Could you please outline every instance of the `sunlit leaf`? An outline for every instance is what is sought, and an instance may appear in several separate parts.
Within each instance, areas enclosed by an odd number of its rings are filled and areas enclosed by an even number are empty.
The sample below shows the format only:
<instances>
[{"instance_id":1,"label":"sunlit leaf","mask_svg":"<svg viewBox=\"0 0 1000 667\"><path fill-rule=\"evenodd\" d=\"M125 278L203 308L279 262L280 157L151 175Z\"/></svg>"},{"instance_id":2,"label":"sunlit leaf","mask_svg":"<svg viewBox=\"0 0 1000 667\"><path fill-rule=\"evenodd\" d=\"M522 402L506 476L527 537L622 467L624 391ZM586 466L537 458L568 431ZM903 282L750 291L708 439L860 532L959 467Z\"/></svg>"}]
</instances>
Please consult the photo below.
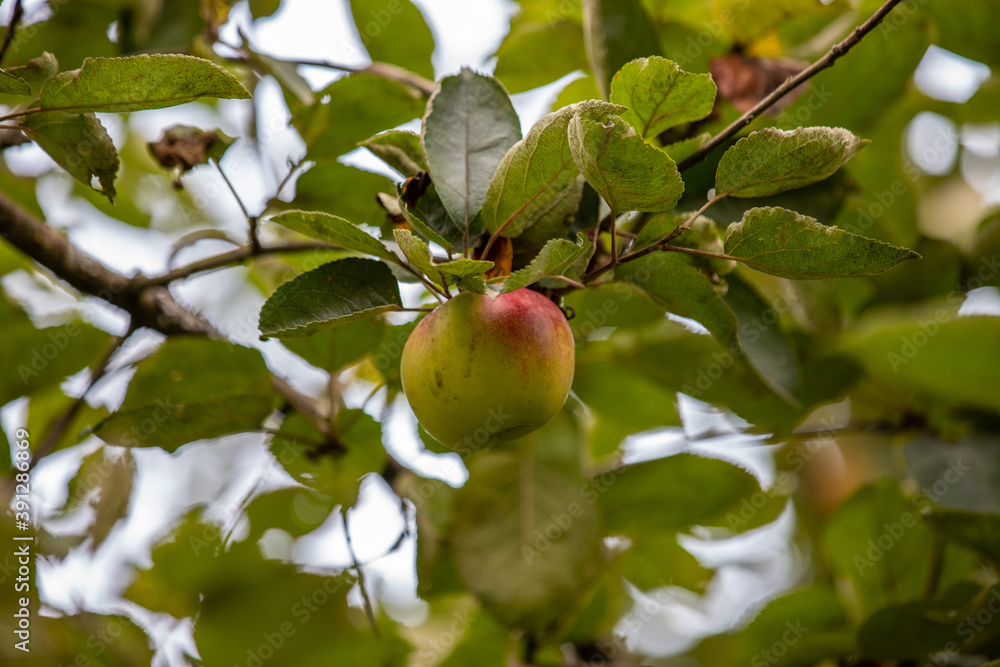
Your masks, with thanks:
<instances>
[{"instance_id":1,"label":"sunlit leaf","mask_svg":"<svg viewBox=\"0 0 1000 667\"><path fill-rule=\"evenodd\" d=\"M684 184L674 162L664 151L645 142L639 134L620 117L602 110L589 111L575 114L569 123L568 130L570 151L577 166L588 182L619 213L636 210L656 212L669 210L675 206L684 190Z\"/></svg>"},{"instance_id":2,"label":"sunlit leaf","mask_svg":"<svg viewBox=\"0 0 1000 667\"><path fill-rule=\"evenodd\" d=\"M702 119L711 112L715 102L716 88L710 75L683 72L676 63L658 56L652 56L631 61L614 75L611 84L610 102L628 107L620 116L644 138L654 137L665 130L680 124Z\"/></svg>"},{"instance_id":3,"label":"sunlit leaf","mask_svg":"<svg viewBox=\"0 0 1000 667\"><path fill-rule=\"evenodd\" d=\"M674 314L693 319L701 323L725 346L737 345L737 321L735 315L703 273L678 257L675 253L657 252L620 266L615 271L615 279L635 284L656 304Z\"/></svg>"},{"instance_id":4,"label":"sunlit leaf","mask_svg":"<svg viewBox=\"0 0 1000 667\"><path fill-rule=\"evenodd\" d=\"M492 262L462 258L448 261L436 261L427 245L407 230L397 229L394 233L395 239L409 262L436 283L443 286L447 283L447 277L475 276L483 274L493 266Z\"/></svg>"},{"instance_id":5,"label":"sunlit leaf","mask_svg":"<svg viewBox=\"0 0 1000 667\"><path fill-rule=\"evenodd\" d=\"M84 185L91 186L94 176L98 179L101 193L113 202L116 194L114 183L119 166L119 159L114 144L103 126L93 113L77 113L61 111L30 114L21 119L21 126L25 133L53 158L53 160Z\"/></svg>"},{"instance_id":6,"label":"sunlit leaf","mask_svg":"<svg viewBox=\"0 0 1000 667\"><path fill-rule=\"evenodd\" d=\"M400 308L402 304L397 282L385 264L374 259L348 258L325 264L301 275L282 285L270 296L261 309L259 329L263 337L300 337L307 336L329 327Z\"/></svg>"},{"instance_id":7,"label":"sunlit leaf","mask_svg":"<svg viewBox=\"0 0 1000 667\"><path fill-rule=\"evenodd\" d=\"M428 102L421 133L421 141L430 172L441 200L452 219L461 227L471 224L482 207L492 178L506 152L521 139L520 124L507 93L496 79L463 68L459 74L442 79ZM469 237L478 233L473 225Z\"/></svg>"},{"instance_id":8,"label":"sunlit leaf","mask_svg":"<svg viewBox=\"0 0 1000 667\"><path fill-rule=\"evenodd\" d=\"M578 233L575 243L565 239L553 239L548 242L529 265L510 274L502 283L501 293L507 293L527 286L546 276L562 276L579 260L590 252L592 245L587 237L583 233Z\"/></svg>"},{"instance_id":9,"label":"sunlit leaf","mask_svg":"<svg viewBox=\"0 0 1000 667\"><path fill-rule=\"evenodd\" d=\"M769 196L783 191L801 187L828 178L869 142L859 138L843 128L811 127L786 131L770 128L753 132L726 151L719 163L716 178L716 190L718 194L739 197Z\"/></svg>"},{"instance_id":10,"label":"sunlit leaf","mask_svg":"<svg viewBox=\"0 0 1000 667\"><path fill-rule=\"evenodd\" d=\"M210 61L191 56L155 54L113 58L87 58L79 70L60 73L45 83L41 93L41 106L51 108L107 112L124 112L163 108L186 103L205 97L229 99L249 99L250 95L232 74Z\"/></svg>"},{"instance_id":11,"label":"sunlit leaf","mask_svg":"<svg viewBox=\"0 0 1000 667\"><path fill-rule=\"evenodd\" d=\"M913 251L856 235L834 227L827 227L810 218L785 209L770 207L749 209L741 221L728 226L725 241L726 253L755 270L785 278L800 279L863 276L881 273L908 259L919 259L919 255Z\"/></svg>"},{"instance_id":12,"label":"sunlit leaf","mask_svg":"<svg viewBox=\"0 0 1000 667\"><path fill-rule=\"evenodd\" d=\"M601 102L586 102L546 115L534 124L525 138L516 144L503 158L490 182L482 210L482 222L487 231L515 238L537 223L547 227L561 224L576 211L580 195L580 186L577 180L579 171L570 152L567 131L568 123L576 112L592 109L619 109Z\"/></svg>"},{"instance_id":13,"label":"sunlit leaf","mask_svg":"<svg viewBox=\"0 0 1000 667\"><path fill-rule=\"evenodd\" d=\"M294 210L283 212L272 217L271 221L315 239L346 249L364 253L392 261L398 261L397 256L378 240L355 225L339 217L321 212L299 211Z\"/></svg>"}]
</instances>

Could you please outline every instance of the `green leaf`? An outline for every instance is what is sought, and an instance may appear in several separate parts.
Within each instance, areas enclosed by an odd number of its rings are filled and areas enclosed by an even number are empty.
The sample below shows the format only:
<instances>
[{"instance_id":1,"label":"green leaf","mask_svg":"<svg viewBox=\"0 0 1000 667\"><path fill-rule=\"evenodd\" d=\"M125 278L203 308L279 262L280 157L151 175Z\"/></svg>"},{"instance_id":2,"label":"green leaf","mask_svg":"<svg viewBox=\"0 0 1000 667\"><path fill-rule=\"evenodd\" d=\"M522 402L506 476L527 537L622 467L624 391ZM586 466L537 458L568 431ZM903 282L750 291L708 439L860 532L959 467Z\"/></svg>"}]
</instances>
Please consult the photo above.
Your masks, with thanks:
<instances>
[{"instance_id":1,"label":"green leaf","mask_svg":"<svg viewBox=\"0 0 1000 667\"><path fill-rule=\"evenodd\" d=\"M349 250L376 256L394 262L398 262L398 257L377 239L350 222L340 217L321 212L316 212L292 210L283 212L272 217L270 221L315 239Z\"/></svg>"},{"instance_id":2,"label":"green leaf","mask_svg":"<svg viewBox=\"0 0 1000 667\"><path fill-rule=\"evenodd\" d=\"M568 124L569 148L577 167L594 189L619 213L636 210L655 212L668 210L674 207L685 189L675 162L662 150L645 142L630 125L617 115L598 109L575 114Z\"/></svg>"},{"instance_id":3,"label":"green leaf","mask_svg":"<svg viewBox=\"0 0 1000 667\"><path fill-rule=\"evenodd\" d=\"M30 95L32 91L28 83L19 77L4 70L0 70L0 94L25 95Z\"/></svg>"},{"instance_id":4,"label":"green leaf","mask_svg":"<svg viewBox=\"0 0 1000 667\"><path fill-rule=\"evenodd\" d=\"M456 494L452 541L457 567L465 583L491 613L507 626L541 630L568 614L586 591L587 584L599 574L601 535L595 504L585 496L578 463L554 458L551 450L559 443L576 448L577 430L568 428L563 417L512 445L477 454L469 463L469 480Z\"/></svg>"},{"instance_id":5,"label":"green leaf","mask_svg":"<svg viewBox=\"0 0 1000 667\"><path fill-rule=\"evenodd\" d=\"M685 139L663 146L663 150L677 163L679 164L691 157L699 150L710 140L712 135L708 133L702 133L695 136Z\"/></svg>"},{"instance_id":6,"label":"green leaf","mask_svg":"<svg viewBox=\"0 0 1000 667\"><path fill-rule=\"evenodd\" d=\"M502 284L501 293L507 293L527 286L547 276L563 276L579 260L588 254L592 248L590 240L582 233L578 233L575 243L565 239L550 239L529 265L512 273L505 278Z\"/></svg>"},{"instance_id":7,"label":"green leaf","mask_svg":"<svg viewBox=\"0 0 1000 667\"><path fill-rule=\"evenodd\" d=\"M348 258L330 262L296 277L280 286L265 303L261 310L259 327L264 340L270 337L289 338L309 336L326 328L401 308L402 304L397 281L387 266L380 261L358 258Z\"/></svg>"},{"instance_id":8,"label":"green leaf","mask_svg":"<svg viewBox=\"0 0 1000 667\"><path fill-rule=\"evenodd\" d=\"M709 252L722 254L724 250L723 239L718 227L714 220L702 215L694 219L683 233L671 242L671 246L696 249ZM691 214L673 211L648 217L631 248L632 251L640 250L655 244L664 238L689 218ZM738 266L736 261L719 257L699 255L684 255L685 261L707 272L722 276L730 274Z\"/></svg>"},{"instance_id":9,"label":"green leaf","mask_svg":"<svg viewBox=\"0 0 1000 667\"><path fill-rule=\"evenodd\" d=\"M359 145L367 149L405 177L410 178L427 171L418 134L412 132L400 130L392 130L378 134L363 141Z\"/></svg>"},{"instance_id":10,"label":"green leaf","mask_svg":"<svg viewBox=\"0 0 1000 667\"><path fill-rule=\"evenodd\" d=\"M856 633L860 649L865 656L881 660L897 660L901 663L922 661L931 656L956 653L956 649L965 644L968 651L973 646L988 643L1000 633L1000 618L988 608L995 605L1000 591L995 587L983 589L971 582L963 582L950 588L939 598L886 607L875 612Z\"/></svg>"},{"instance_id":11,"label":"green leaf","mask_svg":"<svg viewBox=\"0 0 1000 667\"><path fill-rule=\"evenodd\" d=\"M140 665L151 664L154 660L154 651L151 639L142 628L125 615L102 615L81 611L74 614L55 617L39 615L32 620L30 645L31 657L20 661L27 664L62 665L77 663L92 665Z\"/></svg>"},{"instance_id":12,"label":"green leaf","mask_svg":"<svg viewBox=\"0 0 1000 667\"><path fill-rule=\"evenodd\" d=\"M191 56L156 54L113 58L87 58L80 69L58 74L44 84L41 93L41 106L55 108L107 112L127 112L168 107L194 101L204 97L227 99L250 99L250 95L233 75L208 60Z\"/></svg>"},{"instance_id":13,"label":"green leaf","mask_svg":"<svg viewBox=\"0 0 1000 667\"><path fill-rule=\"evenodd\" d=\"M713 526L732 526L738 523L741 504L762 492L755 477L746 471L722 460L701 457L689 454L678 454L669 457L636 464L613 470L592 480L594 491L600 495L609 533L635 536L682 530L694 525Z\"/></svg>"},{"instance_id":14,"label":"green leaf","mask_svg":"<svg viewBox=\"0 0 1000 667\"><path fill-rule=\"evenodd\" d=\"M586 0L583 4L585 33L588 59L602 97L608 98L612 76L628 62L660 52L659 38L640 0Z\"/></svg>"},{"instance_id":15,"label":"green leaf","mask_svg":"<svg viewBox=\"0 0 1000 667\"><path fill-rule=\"evenodd\" d=\"M738 664L767 664L779 667L803 667L816 664L826 658L853 653L855 643L852 629L848 625L847 614L842 604L832 592L821 589L804 589L787 594L770 602L737 637Z\"/></svg>"},{"instance_id":16,"label":"green leaf","mask_svg":"<svg viewBox=\"0 0 1000 667\"><path fill-rule=\"evenodd\" d=\"M369 74L352 74L337 80L316 94L317 101L310 107L289 100L293 124L306 144L310 159L329 160L356 149L357 143L378 133L395 127L420 116L424 107L422 98L409 87Z\"/></svg>"},{"instance_id":17,"label":"green leaf","mask_svg":"<svg viewBox=\"0 0 1000 667\"><path fill-rule=\"evenodd\" d=\"M654 429L680 425L676 393L667 390L645 377L628 369L604 362L582 364L577 366L573 382L573 391L587 406L593 414L594 422L589 436L591 453L595 460L615 452L627 436ZM589 320L592 327L595 323L591 318L593 313L577 311L577 318Z\"/></svg>"},{"instance_id":18,"label":"green leaf","mask_svg":"<svg viewBox=\"0 0 1000 667\"><path fill-rule=\"evenodd\" d=\"M683 71L674 62L658 56L647 57L628 62L612 79L610 102L628 107L620 116L640 133L644 139L655 137L665 130L681 124L703 119L710 114L714 106L717 90L710 74L695 74Z\"/></svg>"},{"instance_id":19,"label":"green leaf","mask_svg":"<svg viewBox=\"0 0 1000 667\"><path fill-rule=\"evenodd\" d=\"M0 374L0 405L4 405L21 396L32 395L59 385L62 380L97 361L104 348L110 341L109 335L80 321L74 321L67 324L39 329L35 327L25 312L9 302L0 293L0 320L3 324L3 343L0 347L0 367L6 370Z\"/></svg>"},{"instance_id":20,"label":"green leaf","mask_svg":"<svg viewBox=\"0 0 1000 667\"><path fill-rule=\"evenodd\" d=\"M405 68L429 79L434 79L434 70L431 59L434 48L434 38L420 10L408 0L350 0L350 9L362 43L373 61L391 63Z\"/></svg>"},{"instance_id":21,"label":"green leaf","mask_svg":"<svg viewBox=\"0 0 1000 667\"><path fill-rule=\"evenodd\" d=\"M810 127L786 131L770 128L757 131L740 140L723 154L716 173L716 191L719 196L752 197L768 196L814 183L829 177L848 161L855 153L869 143L842 128Z\"/></svg>"},{"instance_id":22,"label":"green leaf","mask_svg":"<svg viewBox=\"0 0 1000 667\"><path fill-rule=\"evenodd\" d=\"M38 90L40 85L56 74L58 70L58 63L54 55L48 52L43 52L40 56L33 58L25 65L8 68L9 72L14 74L29 85L33 91Z\"/></svg>"},{"instance_id":23,"label":"green leaf","mask_svg":"<svg viewBox=\"0 0 1000 667\"><path fill-rule=\"evenodd\" d=\"M260 645L271 647L274 664L314 667L333 664L403 667L409 647L387 627L381 627L378 635L366 626L362 611L349 608L346 597L356 581L346 574L333 577L300 572L297 565L249 556L244 549L222 555L215 566L216 580L206 587L194 629L194 639L204 665L234 665L246 662L249 649L252 657Z\"/></svg>"},{"instance_id":24,"label":"green leaf","mask_svg":"<svg viewBox=\"0 0 1000 667\"><path fill-rule=\"evenodd\" d=\"M410 224L411 228L428 241L436 244L449 253L453 252L454 248L453 244L430 225L421 217L419 213L408 206L404 202L399 202L401 214L406 221ZM448 226L454 229L449 218Z\"/></svg>"},{"instance_id":25,"label":"green leaf","mask_svg":"<svg viewBox=\"0 0 1000 667\"><path fill-rule=\"evenodd\" d=\"M481 275L493 267L493 262L463 258L455 260L440 262L436 262L428 246L406 229L395 229L394 236L400 248L410 263L438 285L445 286L447 282L447 277L460 277Z\"/></svg>"},{"instance_id":26,"label":"green leaf","mask_svg":"<svg viewBox=\"0 0 1000 667\"><path fill-rule=\"evenodd\" d=\"M615 571L641 590L648 591L667 586L678 586L696 592L703 592L712 575L711 571L701 565L695 557L678 543L676 534L654 534L635 540L631 547L617 558L612 565Z\"/></svg>"},{"instance_id":27,"label":"green leaf","mask_svg":"<svg viewBox=\"0 0 1000 667\"><path fill-rule=\"evenodd\" d=\"M510 640L510 631L485 614L478 613L468 620L468 612L458 618L457 611L455 620L467 626L465 634L447 657L438 667L509 667L505 656L508 655Z\"/></svg>"},{"instance_id":28,"label":"green leaf","mask_svg":"<svg viewBox=\"0 0 1000 667\"><path fill-rule=\"evenodd\" d=\"M778 313L774 307L768 305L747 282L734 275L727 277L727 292L724 298L737 317L739 338L749 364L763 381L779 396L794 405L798 403L797 396L800 390L801 374L794 341L781 327Z\"/></svg>"},{"instance_id":29,"label":"green leaf","mask_svg":"<svg viewBox=\"0 0 1000 667\"><path fill-rule=\"evenodd\" d=\"M922 492L916 500L921 509L943 508L1000 515L1000 444L994 436L982 434L967 437L956 442L948 441L929 436L918 437L905 446L904 451L910 476L918 482Z\"/></svg>"},{"instance_id":30,"label":"green leaf","mask_svg":"<svg viewBox=\"0 0 1000 667\"><path fill-rule=\"evenodd\" d=\"M917 14L899 22L895 8L883 24L836 62L836 66L821 71L811 81L810 88L786 109L784 117L799 125L802 121L792 119L806 119L814 125L850 128L855 131L877 130L880 120L886 117L912 89L912 76L931 42L940 44L929 21ZM897 131L911 119L912 115L898 121ZM900 153L898 140L890 140L896 153ZM953 15L958 14L959 7L951 7L947 10ZM871 3L866 13L871 14L878 6ZM885 46L890 43L894 46L890 49ZM871 66L876 61L879 67Z\"/></svg>"},{"instance_id":31,"label":"green leaf","mask_svg":"<svg viewBox=\"0 0 1000 667\"><path fill-rule=\"evenodd\" d=\"M277 490L257 496L247 506L245 511L249 524L249 534L247 539L256 542L270 529L280 530L295 538L310 533L328 520L336 504L330 496L308 489L295 486Z\"/></svg>"},{"instance_id":32,"label":"green leaf","mask_svg":"<svg viewBox=\"0 0 1000 667\"><path fill-rule=\"evenodd\" d=\"M120 409L95 427L95 434L110 444L128 447L160 447L172 451L189 442L234 433L258 429L273 409L275 398L270 376L260 352L231 343L194 337L171 337L151 355L139 362Z\"/></svg>"},{"instance_id":33,"label":"green leaf","mask_svg":"<svg viewBox=\"0 0 1000 667\"><path fill-rule=\"evenodd\" d=\"M615 279L636 285L657 305L675 314L695 320L704 325L724 346L734 346L738 349L736 316L702 272L682 260L676 253L655 252L615 268Z\"/></svg>"},{"instance_id":34,"label":"green leaf","mask_svg":"<svg viewBox=\"0 0 1000 667\"><path fill-rule=\"evenodd\" d=\"M90 188L93 177L97 177L101 186L99 191L113 203L116 194L114 183L119 164L118 154L112 141L103 126L93 113L75 113L60 111L29 114L21 119L21 129L74 178Z\"/></svg>"},{"instance_id":35,"label":"green leaf","mask_svg":"<svg viewBox=\"0 0 1000 667\"><path fill-rule=\"evenodd\" d=\"M315 165L299 177L295 184L294 207L310 210L318 210L338 216L357 224L367 224L379 228L385 219L385 210L380 207L377 201L377 193L391 191L392 182L384 176L336 162L325 161Z\"/></svg>"},{"instance_id":36,"label":"green leaf","mask_svg":"<svg viewBox=\"0 0 1000 667\"><path fill-rule=\"evenodd\" d=\"M935 531L952 541L982 553L995 563L1000 562L1000 514L953 509L938 508L925 515L925 519Z\"/></svg>"},{"instance_id":37,"label":"green leaf","mask_svg":"<svg viewBox=\"0 0 1000 667\"><path fill-rule=\"evenodd\" d=\"M724 17L725 25L741 43L749 43L775 30L795 18L820 11L824 5L807 0L772 0L762 3L748 3L741 0L713 0L712 4L716 16Z\"/></svg>"},{"instance_id":38,"label":"green leaf","mask_svg":"<svg viewBox=\"0 0 1000 667\"><path fill-rule=\"evenodd\" d=\"M244 40L241 48L249 60L261 70L261 74L267 73L276 80L285 92L292 95L303 105L313 105L316 100L316 95L309 83L298 71L298 67L296 63L274 58L254 51Z\"/></svg>"},{"instance_id":39,"label":"green leaf","mask_svg":"<svg viewBox=\"0 0 1000 667\"><path fill-rule=\"evenodd\" d=\"M382 444L382 426L360 410L341 410L338 415L330 437L320 433L310 421L296 413L284 419L278 433L271 439L270 450L278 462L296 481L323 494L323 498L317 499L307 496L296 500L301 505L298 509L293 505L291 510L305 520L325 507L331 508L335 505L350 507L356 503L362 478L369 473L379 473L384 470L386 457Z\"/></svg>"},{"instance_id":40,"label":"green leaf","mask_svg":"<svg viewBox=\"0 0 1000 667\"><path fill-rule=\"evenodd\" d=\"M811 279L864 276L883 273L902 261L921 258L916 252L846 232L838 228L824 226L813 219L785 209L773 207L762 207L748 210L742 220L729 226L725 238L726 253L755 270L790 279Z\"/></svg>"},{"instance_id":41,"label":"green leaf","mask_svg":"<svg viewBox=\"0 0 1000 667\"><path fill-rule=\"evenodd\" d=\"M471 224L482 207L492 178L507 151L521 139L520 124L507 93L495 78L478 74L464 67L459 74L442 79L428 102L421 133L421 141L429 169L439 196L452 220L461 228ZM479 233L474 226L470 228L470 239Z\"/></svg>"},{"instance_id":42,"label":"green leaf","mask_svg":"<svg viewBox=\"0 0 1000 667\"><path fill-rule=\"evenodd\" d=\"M567 127L574 114L587 110L615 110L619 108L602 102L590 101L546 115L534 124L525 138L512 147L503 158L491 180L482 209L482 220L486 231L513 238L537 224L547 227L561 224L575 213L581 194L577 167L570 152Z\"/></svg>"},{"instance_id":43,"label":"green leaf","mask_svg":"<svg viewBox=\"0 0 1000 667\"><path fill-rule=\"evenodd\" d=\"M523 8L511 21L510 30L496 53L497 63L494 74L511 93L519 93L551 83L563 76L578 70L587 70L589 66L586 59L583 35L579 22L563 18L556 20L538 20L527 12Z\"/></svg>"},{"instance_id":44,"label":"green leaf","mask_svg":"<svg viewBox=\"0 0 1000 667\"><path fill-rule=\"evenodd\" d=\"M211 579L216 561L213 556L222 546L222 536L218 525L201 522L199 518L200 509L190 511L184 519L171 534L158 542L150 553L151 567L138 570L134 579L124 594L126 598L153 612L167 613L177 618L194 617L198 612L200 592Z\"/></svg>"},{"instance_id":45,"label":"green leaf","mask_svg":"<svg viewBox=\"0 0 1000 667\"><path fill-rule=\"evenodd\" d=\"M1000 392L983 388L994 387L1000 374L1000 355L996 354L995 341L1000 340L1000 318L993 316L956 316L954 300L950 295L948 304L941 303L924 311L887 312L880 317L874 315L863 320L844 336L843 347L861 361L869 373L897 391L910 395L915 392L945 405L976 406L994 411L1000 410Z\"/></svg>"},{"instance_id":46,"label":"green leaf","mask_svg":"<svg viewBox=\"0 0 1000 667\"><path fill-rule=\"evenodd\" d=\"M269 17L276 13L280 6L281 0L249 0L249 9L254 19L259 19Z\"/></svg>"},{"instance_id":47,"label":"green leaf","mask_svg":"<svg viewBox=\"0 0 1000 667\"><path fill-rule=\"evenodd\" d=\"M887 478L861 488L842 505L828 524L822 539L822 548L827 561L836 573L853 583L853 589L864 611L871 612L889 603L916 600L922 596L931 554L931 534L920 518L919 509L903 496L897 482Z\"/></svg>"},{"instance_id":48,"label":"green leaf","mask_svg":"<svg viewBox=\"0 0 1000 667\"><path fill-rule=\"evenodd\" d=\"M334 373L347 366L354 364L367 354L378 347L385 329L385 322L379 318L369 318L335 327L305 338L286 339L283 343L288 349L318 368Z\"/></svg>"},{"instance_id":49,"label":"green leaf","mask_svg":"<svg viewBox=\"0 0 1000 667\"><path fill-rule=\"evenodd\" d=\"M96 549L102 544L114 526L127 515L136 469L135 461L130 450L124 450L124 454L113 454L106 448L102 447L85 457L80 464L76 474L69 482L67 502L59 512L59 516L65 517L84 505L92 509L93 519L88 528L87 533Z\"/></svg>"}]
</instances>

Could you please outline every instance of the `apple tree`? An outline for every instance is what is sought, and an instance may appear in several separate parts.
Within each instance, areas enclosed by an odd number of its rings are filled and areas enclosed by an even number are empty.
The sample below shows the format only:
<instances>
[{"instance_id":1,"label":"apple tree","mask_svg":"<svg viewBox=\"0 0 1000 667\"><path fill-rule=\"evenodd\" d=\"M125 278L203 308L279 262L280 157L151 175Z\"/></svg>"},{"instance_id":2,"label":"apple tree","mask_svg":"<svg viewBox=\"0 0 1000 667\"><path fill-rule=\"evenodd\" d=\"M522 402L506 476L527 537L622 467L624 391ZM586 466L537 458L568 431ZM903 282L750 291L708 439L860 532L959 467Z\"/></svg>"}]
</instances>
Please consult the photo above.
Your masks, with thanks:
<instances>
[{"instance_id":1,"label":"apple tree","mask_svg":"<svg viewBox=\"0 0 1000 667\"><path fill-rule=\"evenodd\" d=\"M402 0L294 1L14 0L0 47L0 456L8 511L2 524L3 664L297 666L727 665L1000 665L1000 330L997 197L1000 3L935 0L703 0L521 0L492 58L441 68L441 3ZM307 39L311 14L351 31L329 44L330 60L293 59L267 40L267 27L282 25Z\"/></svg>"}]
</instances>

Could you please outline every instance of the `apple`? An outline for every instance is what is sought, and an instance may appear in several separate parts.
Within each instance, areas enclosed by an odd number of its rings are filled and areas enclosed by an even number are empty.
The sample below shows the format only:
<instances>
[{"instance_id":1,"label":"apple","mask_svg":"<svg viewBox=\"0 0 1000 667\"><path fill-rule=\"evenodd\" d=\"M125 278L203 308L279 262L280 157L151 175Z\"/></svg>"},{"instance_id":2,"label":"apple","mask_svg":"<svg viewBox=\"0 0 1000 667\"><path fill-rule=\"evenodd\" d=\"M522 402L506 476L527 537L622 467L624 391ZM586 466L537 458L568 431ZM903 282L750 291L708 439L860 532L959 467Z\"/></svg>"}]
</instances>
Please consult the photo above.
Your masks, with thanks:
<instances>
[{"instance_id":1,"label":"apple","mask_svg":"<svg viewBox=\"0 0 1000 667\"><path fill-rule=\"evenodd\" d=\"M536 292L524 288L505 294L478 295L469 291L456 296L426 316L409 336L401 357L401 378L404 392L423 430L442 444L458 451L469 451L520 438L548 423L561 409L567 398L574 376L575 350L572 334L564 314L551 300Z\"/></svg>"}]
</instances>

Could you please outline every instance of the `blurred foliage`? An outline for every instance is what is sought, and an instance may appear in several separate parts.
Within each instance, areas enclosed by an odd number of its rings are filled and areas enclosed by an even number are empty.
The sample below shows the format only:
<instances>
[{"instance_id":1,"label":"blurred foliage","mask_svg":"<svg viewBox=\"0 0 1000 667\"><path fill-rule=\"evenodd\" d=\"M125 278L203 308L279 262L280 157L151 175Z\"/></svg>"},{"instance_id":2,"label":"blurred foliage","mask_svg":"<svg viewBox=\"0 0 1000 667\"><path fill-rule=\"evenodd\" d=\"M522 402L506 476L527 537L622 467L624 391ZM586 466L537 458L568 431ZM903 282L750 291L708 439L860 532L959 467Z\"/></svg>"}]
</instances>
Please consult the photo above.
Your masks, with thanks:
<instances>
[{"instance_id":1,"label":"blurred foliage","mask_svg":"<svg viewBox=\"0 0 1000 667\"><path fill-rule=\"evenodd\" d=\"M237 238L203 183L251 161L277 166L275 182L257 186L248 216L263 246L307 245L235 260L250 266L232 273L269 299L261 313L239 312L245 343L177 335L137 351L119 344L85 298L8 243L0 243L0 406L7 406L0 444L10 516L0 526L3 621L2 664L486 666L519 665L938 665L1000 665L1000 501L1000 318L961 310L970 291L1000 284L1000 216L991 208L1000 161L975 146L1000 123L1000 2L905 2L835 64L682 173L677 167L740 115L708 72L746 75L741 92L820 57L881 5L878 0L522 0L496 53L494 78L466 68L433 84L436 29L409 0L351 0L342 15L356 27L355 50L376 64L313 90L299 64L273 57L267 43L220 43L235 15L262 24L283 19L281 0L65 0L30 4L3 56L0 100L10 129L0 134L0 192L37 218L90 217L177 251L171 266L184 266L188 246ZM419 314L395 312L491 284L507 291L528 285L562 302L577 344L572 398L554 422L513 444L462 457L470 478L460 489L399 462L400 354ZM727 581L689 546L691 540L753 539L777 523L791 524L787 547L803 561L782 594L753 602L733 627L689 637L677 656L646 655L637 639L665 621L645 595L663 594L698 605ZM266 456L269 467L236 501L161 502L151 545L120 563L101 561L126 525L151 519L143 487L166 456L178 461L223 440L236 452ZM299 538L342 537L368 484L396 493L403 524L384 554L412 554L423 611L417 621L399 609L351 548L306 566ZM775 471L773 482L691 443L681 393L739 422ZM931 44L984 64L993 72L966 103L934 99L913 77ZM39 592L35 572L88 559L89 567L113 568L110 605ZM27 451L39 458L58 452L68 473L44 490L30 482L35 541L19 541ZM518 118L509 97L563 79L550 114L531 127ZM144 135L141 112L190 102L195 114L153 141ZM685 435L668 455L625 465L636 435ZM689 219L691 228L666 251L597 272L615 249L649 249ZM288 358L322 376L307 402L280 388ZM256 91L265 78L281 87L280 128ZM120 396L98 398L80 388L107 371ZM952 134L918 137L913 120L932 113ZM454 455L418 429L428 455L458 469ZM274 137L287 123L302 141L291 154ZM18 649L20 616L30 611L30 655ZM61 308L39 308L29 295L60 291ZM386 163L380 172L353 159L359 146ZM277 338L265 354L244 344L262 332ZM19 571L19 544L30 544L32 566ZM157 481L187 491L202 479ZM611 244L610 206L617 214L618 244ZM42 149L55 161L24 168ZM492 274L480 254L507 262Z\"/></svg>"}]
</instances>

